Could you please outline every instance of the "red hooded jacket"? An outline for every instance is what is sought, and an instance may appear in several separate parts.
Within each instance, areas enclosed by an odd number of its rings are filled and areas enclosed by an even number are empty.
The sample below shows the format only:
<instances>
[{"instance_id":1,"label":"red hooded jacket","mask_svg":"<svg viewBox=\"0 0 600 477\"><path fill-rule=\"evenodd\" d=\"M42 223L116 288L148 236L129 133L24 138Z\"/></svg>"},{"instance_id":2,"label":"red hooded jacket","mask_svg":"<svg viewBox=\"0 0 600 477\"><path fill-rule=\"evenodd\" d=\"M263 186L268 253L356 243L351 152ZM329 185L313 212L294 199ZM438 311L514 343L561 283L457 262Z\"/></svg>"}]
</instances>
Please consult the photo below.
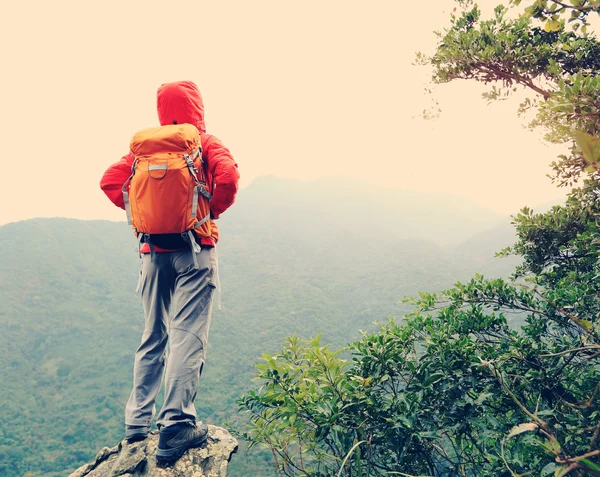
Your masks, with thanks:
<instances>
[{"instance_id":1,"label":"red hooded jacket","mask_svg":"<svg viewBox=\"0 0 600 477\"><path fill-rule=\"evenodd\" d=\"M237 164L228 149L214 136L207 134L204 119L204 107L200 91L193 82L184 81L164 84L157 91L157 108L160 125L189 123L197 127L201 134L201 138L206 177L209 191L213 195L210 203L211 219L216 219L228 208L233 204L238 190L239 173ZM125 209L122 187L131 174L131 167L134 159L131 154L127 154L119 161L108 168L101 179L100 186L103 191L116 206ZM201 244L214 246L218 238L218 229L215 223L211 220L212 238L201 238ZM148 246L144 245L142 252L148 252ZM157 247L156 251L166 251Z\"/></svg>"}]
</instances>

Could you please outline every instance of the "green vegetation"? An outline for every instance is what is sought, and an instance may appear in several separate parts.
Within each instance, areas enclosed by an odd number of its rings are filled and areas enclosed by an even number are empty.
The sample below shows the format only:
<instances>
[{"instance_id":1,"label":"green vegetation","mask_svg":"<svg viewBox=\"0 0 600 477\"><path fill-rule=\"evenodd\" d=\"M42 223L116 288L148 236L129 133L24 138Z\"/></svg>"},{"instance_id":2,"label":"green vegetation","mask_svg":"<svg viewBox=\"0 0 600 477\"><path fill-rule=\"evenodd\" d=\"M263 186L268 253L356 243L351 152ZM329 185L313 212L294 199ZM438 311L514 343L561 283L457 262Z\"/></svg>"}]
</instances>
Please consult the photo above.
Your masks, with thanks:
<instances>
[{"instance_id":1,"label":"green vegetation","mask_svg":"<svg viewBox=\"0 0 600 477\"><path fill-rule=\"evenodd\" d=\"M504 98L522 85L540 96L522 103L519 111L535 113L531 127L545 127L549 141L571 142L570 154L553 163L553 180L560 186L576 184L566 203L540 215L525 207L514 219L517 234L516 243L499 254L523 257L511 280L476 277L440 293L422 293L412 301L414 308L401 323L391 321L342 350L320 345L320 339L304 341L292 336L277 354L265 354L257 369L260 387L245 394L238 402L248 419L237 431L252 444L271 449L280 475L339 476L527 476L600 475L600 363L600 231L598 126L600 118L600 44L589 31L589 14L600 12L600 0L559 0L512 1L520 10L497 7L493 18L485 21L472 1L462 0L463 9L451 17L451 27L441 35L437 53L420 59L434 66L434 79L440 83L464 78L494 84L485 97L489 100ZM520 315L518 328L508 326L507 314ZM351 354L345 360L340 351Z\"/></svg>"},{"instance_id":2,"label":"green vegetation","mask_svg":"<svg viewBox=\"0 0 600 477\"><path fill-rule=\"evenodd\" d=\"M430 241L407 239L404 225L420 226L413 208L401 207L393 216L381 205L392 199L397 204L418 202L410 197L394 199L389 192L369 190L369 201L352 203L355 184L301 184L265 177L241 192L238 204L221 219L222 237L220 247L223 311L213 314L207 363L196 402L200 418L218 426L235 419L237 398L251 386L253 365L262 353L274 353L288 335L314 336L322 332L323 339L338 347L358 338L360 329L374 330L373 321L409 312L408 305L397 305L398 300L425 288L442 289L482 268L505 277L511 268L510 259L493 260L493 252L511 244L512 231L507 223L481 238L476 234L500 221L494 214L462 203L462 209L449 198L434 199L419 196L422 217L444 215L448 221L467 210L473 221L466 229L444 234L445 228L423 220L424 229L457 243L471 236L467 250L443 248ZM130 389L134 351L139 343L143 323L142 308L135 290L139 266L135 241L126 223L56 219L38 219L0 226L0 322L4 326L0 338L0 416L0 476L62 476L93 458L103 446L116 444L123 436L123 411ZM270 451L245 453L244 446L231 463L231 476L273 476ZM350 221L332 219L332 213L365 216L367 209L376 220L369 226L370 238L349 227ZM298 222L310 218L310 227Z\"/></svg>"}]
</instances>

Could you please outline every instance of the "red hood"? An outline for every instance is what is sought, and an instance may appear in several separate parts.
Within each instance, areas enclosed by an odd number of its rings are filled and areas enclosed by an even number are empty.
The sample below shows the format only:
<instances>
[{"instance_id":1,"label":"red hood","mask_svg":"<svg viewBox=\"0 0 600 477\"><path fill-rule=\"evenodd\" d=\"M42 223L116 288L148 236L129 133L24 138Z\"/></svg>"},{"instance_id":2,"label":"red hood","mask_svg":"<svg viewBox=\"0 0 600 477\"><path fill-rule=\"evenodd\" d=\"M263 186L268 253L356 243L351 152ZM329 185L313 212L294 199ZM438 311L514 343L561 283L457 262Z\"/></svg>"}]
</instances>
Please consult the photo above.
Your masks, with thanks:
<instances>
[{"instance_id":1,"label":"red hood","mask_svg":"<svg viewBox=\"0 0 600 477\"><path fill-rule=\"evenodd\" d=\"M157 108L159 119L161 125L189 123L197 127L200 132L205 133L206 129L204 119L204 107L200 91L194 83L189 81L183 81L181 82L168 83L160 86L157 93Z\"/></svg>"}]
</instances>

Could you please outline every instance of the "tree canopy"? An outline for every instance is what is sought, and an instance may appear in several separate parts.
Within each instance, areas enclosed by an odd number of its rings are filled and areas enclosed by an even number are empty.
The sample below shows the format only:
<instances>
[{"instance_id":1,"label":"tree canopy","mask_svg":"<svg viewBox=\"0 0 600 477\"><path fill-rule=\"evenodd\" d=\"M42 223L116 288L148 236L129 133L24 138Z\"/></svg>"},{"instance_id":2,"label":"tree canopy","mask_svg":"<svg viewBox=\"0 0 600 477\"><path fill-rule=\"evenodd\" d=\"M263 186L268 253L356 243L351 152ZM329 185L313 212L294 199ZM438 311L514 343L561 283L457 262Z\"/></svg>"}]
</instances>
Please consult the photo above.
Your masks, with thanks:
<instances>
[{"instance_id":1,"label":"tree canopy","mask_svg":"<svg viewBox=\"0 0 600 477\"><path fill-rule=\"evenodd\" d=\"M600 102L598 73L600 69L600 45L589 25L590 15L600 14L600 3L589 0L570 0L569 4L557 1L538 0L531 2L513 0L512 5L526 6L523 11L498 5L492 19L482 19L480 9L470 1L462 2L462 7L451 16L451 28L440 34L440 43L436 52L431 56L420 55L420 60L434 66L434 82L441 83L462 79L479 81L491 85L485 96L490 100L504 99L520 86L536 93L521 104L520 113L531 111L535 114L531 127L544 127L548 141L569 142L574 139L574 130L593 136L599 135ZM579 148L573 146L569 152L553 163L553 179L560 185L573 185L589 165L582 156Z\"/></svg>"}]
</instances>

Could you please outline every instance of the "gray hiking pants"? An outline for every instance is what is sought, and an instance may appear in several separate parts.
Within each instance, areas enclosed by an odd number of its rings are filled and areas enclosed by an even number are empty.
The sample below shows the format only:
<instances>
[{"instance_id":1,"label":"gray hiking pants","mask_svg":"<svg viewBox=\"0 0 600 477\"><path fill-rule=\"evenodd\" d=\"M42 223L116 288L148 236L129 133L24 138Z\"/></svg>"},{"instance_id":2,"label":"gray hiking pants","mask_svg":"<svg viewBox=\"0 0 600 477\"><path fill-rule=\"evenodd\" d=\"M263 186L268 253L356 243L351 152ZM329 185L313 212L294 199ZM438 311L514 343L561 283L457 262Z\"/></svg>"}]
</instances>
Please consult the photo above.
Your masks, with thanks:
<instances>
[{"instance_id":1,"label":"gray hiking pants","mask_svg":"<svg viewBox=\"0 0 600 477\"><path fill-rule=\"evenodd\" d=\"M165 392L163 405L157 418L157 425L162 427L184 422L196 422L196 412L194 403L200 376L205 360L212 304L215 288L217 262L216 251L211 247L203 247L197 258L199 267L195 268L191 249L182 251L155 254L154 261L148 253L142 257L141 293L145 317L145 327L140 345L135 354L133 389L125 409L125 424L150 427L155 411L155 400L164 377ZM167 356L167 342L170 350Z\"/></svg>"}]
</instances>

